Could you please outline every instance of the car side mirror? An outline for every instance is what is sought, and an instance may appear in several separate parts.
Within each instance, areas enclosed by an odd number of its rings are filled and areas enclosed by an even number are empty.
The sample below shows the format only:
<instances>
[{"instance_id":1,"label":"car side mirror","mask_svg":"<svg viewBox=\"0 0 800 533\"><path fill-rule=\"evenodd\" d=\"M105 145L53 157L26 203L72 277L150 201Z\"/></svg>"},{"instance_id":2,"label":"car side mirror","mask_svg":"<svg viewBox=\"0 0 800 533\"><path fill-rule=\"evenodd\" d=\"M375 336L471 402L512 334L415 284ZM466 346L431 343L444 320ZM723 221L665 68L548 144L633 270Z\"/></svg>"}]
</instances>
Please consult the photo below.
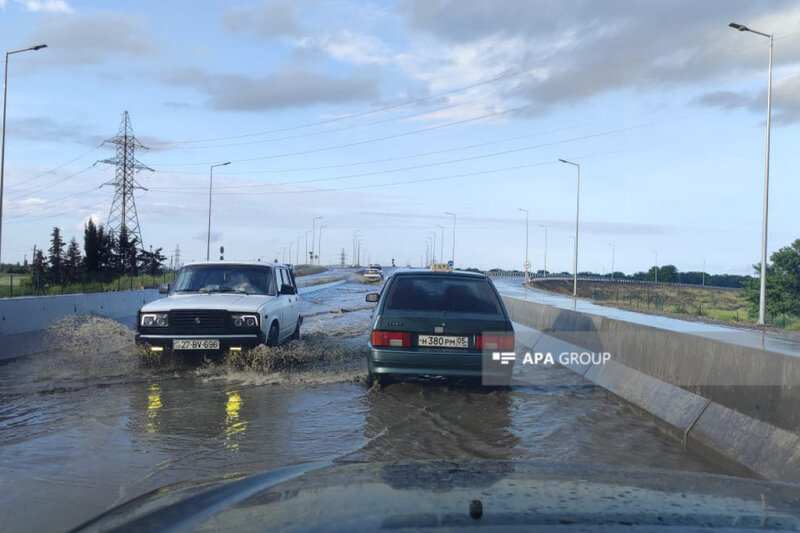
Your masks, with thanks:
<instances>
[{"instance_id":1,"label":"car side mirror","mask_svg":"<svg viewBox=\"0 0 800 533\"><path fill-rule=\"evenodd\" d=\"M296 294L296 290L295 289L292 285L288 284L281 284L280 294L286 294L291 295Z\"/></svg>"},{"instance_id":2,"label":"car side mirror","mask_svg":"<svg viewBox=\"0 0 800 533\"><path fill-rule=\"evenodd\" d=\"M378 302L379 298L379 293L368 293L366 296L366 301L369 302L374 303Z\"/></svg>"},{"instance_id":3,"label":"car side mirror","mask_svg":"<svg viewBox=\"0 0 800 533\"><path fill-rule=\"evenodd\" d=\"M159 286L158 290L159 294L168 294L170 289L170 284L168 283L164 283Z\"/></svg>"}]
</instances>

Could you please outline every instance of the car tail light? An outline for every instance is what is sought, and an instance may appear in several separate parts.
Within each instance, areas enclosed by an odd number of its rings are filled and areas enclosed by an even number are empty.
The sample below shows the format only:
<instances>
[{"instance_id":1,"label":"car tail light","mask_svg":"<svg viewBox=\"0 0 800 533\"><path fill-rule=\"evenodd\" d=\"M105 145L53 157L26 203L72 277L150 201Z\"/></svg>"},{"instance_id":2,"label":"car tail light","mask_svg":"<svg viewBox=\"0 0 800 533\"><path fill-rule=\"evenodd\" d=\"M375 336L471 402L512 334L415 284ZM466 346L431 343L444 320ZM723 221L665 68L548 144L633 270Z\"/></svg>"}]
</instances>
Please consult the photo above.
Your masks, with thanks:
<instances>
[{"instance_id":1,"label":"car tail light","mask_svg":"<svg viewBox=\"0 0 800 533\"><path fill-rule=\"evenodd\" d=\"M371 340L373 346L380 347L396 347L407 348L411 346L411 332L385 331L380 331L376 330L372 332Z\"/></svg>"},{"instance_id":2,"label":"car tail light","mask_svg":"<svg viewBox=\"0 0 800 533\"><path fill-rule=\"evenodd\" d=\"M510 351L514 350L515 344L514 332L509 333L504 333L477 335L476 340L476 350L482 350Z\"/></svg>"}]
</instances>

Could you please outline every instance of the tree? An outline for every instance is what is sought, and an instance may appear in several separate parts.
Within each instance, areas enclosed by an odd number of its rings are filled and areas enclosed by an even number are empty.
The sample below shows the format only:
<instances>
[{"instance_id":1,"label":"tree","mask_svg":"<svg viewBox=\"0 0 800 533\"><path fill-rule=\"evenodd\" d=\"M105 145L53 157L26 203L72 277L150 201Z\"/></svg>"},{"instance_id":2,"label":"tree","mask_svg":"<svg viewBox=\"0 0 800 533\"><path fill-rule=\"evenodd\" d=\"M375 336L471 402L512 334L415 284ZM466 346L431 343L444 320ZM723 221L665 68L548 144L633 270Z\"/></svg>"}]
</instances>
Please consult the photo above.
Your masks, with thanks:
<instances>
[{"instance_id":1,"label":"tree","mask_svg":"<svg viewBox=\"0 0 800 533\"><path fill-rule=\"evenodd\" d=\"M103 276L107 278L115 272L116 268L116 260L115 251L117 247L117 242L112 232L106 232L103 224L97 227L97 235L98 257L99 271Z\"/></svg>"},{"instance_id":2,"label":"tree","mask_svg":"<svg viewBox=\"0 0 800 533\"><path fill-rule=\"evenodd\" d=\"M138 275L138 266L137 262L138 256L138 247L139 243L135 237L131 238L126 227L124 226L120 229L120 234L116 242L116 265L118 274L125 274Z\"/></svg>"},{"instance_id":3,"label":"tree","mask_svg":"<svg viewBox=\"0 0 800 533\"><path fill-rule=\"evenodd\" d=\"M91 274L99 273L101 270L101 243L98 237L98 229L90 217L84 228L84 252L85 256L84 265L86 271ZM100 231L103 230L101 225Z\"/></svg>"},{"instance_id":4,"label":"tree","mask_svg":"<svg viewBox=\"0 0 800 533\"><path fill-rule=\"evenodd\" d=\"M158 248L154 251L140 251L138 257L138 261L139 269L152 276L154 276L162 271L166 257L161 253L163 248Z\"/></svg>"},{"instance_id":5,"label":"tree","mask_svg":"<svg viewBox=\"0 0 800 533\"><path fill-rule=\"evenodd\" d=\"M37 288L37 292L41 290L46 285L47 269L48 265L41 249L36 249L33 257L32 266L32 276L31 283Z\"/></svg>"},{"instance_id":6,"label":"tree","mask_svg":"<svg viewBox=\"0 0 800 533\"><path fill-rule=\"evenodd\" d=\"M796 239L790 246L784 247L774 252L770 257L772 264L767 263L766 284L766 314L777 315L782 313L800 315L800 239ZM750 316L758 316L760 285L760 263L753 266L757 276L743 282L743 296L751 302Z\"/></svg>"},{"instance_id":7,"label":"tree","mask_svg":"<svg viewBox=\"0 0 800 533\"><path fill-rule=\"evenodd\" d=\"M658 282L677 282L679 277L678 274L678 269L673 265L664 265L658 268Z\"/></svg>"},{"instance_id":8,"label":"tree","mask_svg":"<svg viewBox=\"0 0 800 533\"><path fill-rule=\"evenodd\" d=\"M70 242L65 255L64 265L65 277L68 283L74 283L79 281L82 273L82 258L78 242L74 236Z\"/></svg>"},{"instance_id":9,"label":"tree","mask_svg":"<svg viewBox=\"0 0 800 533\"><path fill-rule=\"evenodd\" d=\"M49 249L49 255L48 259L50 266L50 279L55 283L61 283L64 275L63 261L64 259L64 242L61 236L61 231L59 227L54 227L51 234L51 246Z\"/></svg>"}]
</instances>

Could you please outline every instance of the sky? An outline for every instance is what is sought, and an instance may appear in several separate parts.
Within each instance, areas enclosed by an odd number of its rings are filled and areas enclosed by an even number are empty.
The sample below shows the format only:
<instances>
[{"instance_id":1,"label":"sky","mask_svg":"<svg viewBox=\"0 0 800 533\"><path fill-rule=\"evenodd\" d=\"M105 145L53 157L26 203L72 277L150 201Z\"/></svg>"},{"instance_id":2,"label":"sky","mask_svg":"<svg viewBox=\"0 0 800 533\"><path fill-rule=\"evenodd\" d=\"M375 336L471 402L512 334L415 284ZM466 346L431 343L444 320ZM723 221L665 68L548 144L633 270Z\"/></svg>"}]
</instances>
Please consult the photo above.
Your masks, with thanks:
<instances>
[{"instance_id":1,"label":"sky","mask_svg":"<svg viewBox=\"0 0 800 533\"><path fill-rule=\"evenodd\" d=\"M2 248L2 262L29 260L34 246L47 248L53 226L81 242L86 221L106 224L113 199L115 166L100 162L115 156L113 139L127 110L139 143L135 158L151 169L138 172L135 198L143 242L171 257L179 245L182 263L206 259L210 165L232 162L213 171L211 256L223 245L225 259L299 261L314 237L324 263L352 262L354 234L360 236L364 261L419 266L431 247L437 261L454 258L458 267L522 269L526 256L526 212L528 217L528 257L534 269L572 271L578 167L557 162L561 158L580 164L579 270L633 272L671 263L683 271L748 274L760 259L765 152L768 38L727 27L733 21L774 36L769 225L770 253L800 237L798 158L800 110L800 4L789 1L573 1L467 0L195 2L184 1L86 2L75 0L0 0L0 43L6 52L46 43L48 48L9 56Z\"/></svg>"}]
</instances>

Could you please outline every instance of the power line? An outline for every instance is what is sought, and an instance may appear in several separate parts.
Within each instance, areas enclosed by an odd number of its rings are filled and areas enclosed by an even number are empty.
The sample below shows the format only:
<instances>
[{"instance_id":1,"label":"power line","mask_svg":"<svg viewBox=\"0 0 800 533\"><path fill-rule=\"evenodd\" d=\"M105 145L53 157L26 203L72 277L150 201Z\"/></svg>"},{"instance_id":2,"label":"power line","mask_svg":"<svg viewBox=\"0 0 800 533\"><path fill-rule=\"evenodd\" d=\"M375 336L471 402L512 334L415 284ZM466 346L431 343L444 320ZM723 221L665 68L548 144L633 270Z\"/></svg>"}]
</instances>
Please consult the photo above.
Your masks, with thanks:
<instances>
[{"instance_id":1,"label":"power line","mask_svg":"<svg viewBox=\"0 0 800 533\"><path fill-rule=\"evenodd\" d=\"M322 152L364 145L403 137L450 127L473 122L489 118L517 112L534 106L534 104L528 104L526 105L517 107L460 120L445 123L425 128L348 143L294 152L285 153L253 158L239 159L233 159L232 162L247 162L268 160ZM174 166L193 166L206 165L210 163L161 163L159 167Z\"/></svg>"},{"instance_id":2,"label":"power line","mask_svg":"<svg viewBox=\"0 0 800 533\"><path fill-rule=\"evenodd\" d=\"M389 122L405 120L427 115L437 112L461 107L489 99L487 97L478 99L428 110L398 117L392 117L370 122L356 124L339 128L275 138L244 142L197 146L178 148L174 148L174 150L194 150L216 148L241 146L259 144L304 138L321 135L325 135L382 124Z\"/></svg>"},{"instance_id":3,"label":"power line","mask_svg":"<svg viewBox=\"0 0 800 533\"><path fill-rule=\"evenodd\" d=\"M80 196L81 196L100 189L103 185L99 185L90 189L71 194L66 196L55 199L43 201L42 203L36 205L37 210L10 216L6 218L11 219L22 218L27 216L34 215L48 208L50 204L57 203Z\"/></svg>"},{"instance_id":4,"label":"power line","mask_svg":"<svg viewBox=\"0 0 800 533\"><path fill-rule=\"evenodd\" d=\"M238 192L220 193L218 194L231 196L236 195L243 195L266 194L274 195L281 194L303 194L329 192L338 192L354 190L387 187L428 182L440 181L459 178L495 174L515 170L527 169L554 164L558 163L554 160L546 160L535 163L472 172L425 178L385 183L361 185L338 188L316 189L284 191L254 192L250 191L246 192ZM582 160L625 152L627 150L615 150L600 153L581 156L572 156L572 159L578 159ZM185 191L160 191L175 194L204 194L201 192L193 193ZM154 193L159 191L151 189Z\"/></svg>"},{"instance_id":5,"label":"power line","mask_svg":"<svg viewBox=\"0 0 800 533\"><path fill-rule=\"evenodd\" d=\"M150 144L155 146L160 145L183 144L209 142L232 139L237 139L288 131L309 127L329 124L382 112L435 99L499 81L511 78L527 73L529 71L516 71L505 73L499 76L454 89L419 98L408 100L374 109L333 118L259 132L213 138L191 140L155 142Z\"/></svg>"},{"instance_id":6,"label":"power line","mask_svg":"<svg viewBox=\"0 0 800 533\"><path fill-rule=\"evenodd\" d=\"M71 208L67 210L42 217L31 219L22 217L16 220L12 220L8 222L9 224L22 223L27 223L41 221L50 219L61 216L75 214L76 209L86 210L87 209L92 209L106 204L106 199L92 204L79 206L76 208Z\"/></svg>"},{"instance_id":7,"label":"power line","mask_svg":"<svg viewBox=\"0 0 800 533\"><path fill-rule=\"evenodd\" d=\"M298 167L258 171L230 171L220 172L220 174L231 175L246 175L269 174L291 173L333 169L382 163L429 156L489 146L499 144L566 131L583 128L589 124L583 124L540 132L467 145L463 145L451 148L410 154L392 157L353 162L319 166ZM183 171L171 174L175 175L207 175L206 171L194 172Z\"/></svg>"},{"instance_id":8,"label":"power line","mask_svg":"<svg viewBox=\"0 0 800 533\"><path fill-rule=\"evenodd\" d=\"M103 143L99 145L94 147L88 151L74 158L67 162L57 166L51 169L41 173L33 177L26 180L24 184L19 185L28 185L32 182L45 176L51 174L60 169L67 166L92 153L102 147ZM14 189L14 186L10 186L9 189Z\"/></svg>"},{"instance_id":9,"label":"power line","mask_svg":"<svg viewBox=\"0 0 800 533\"><path fill-rule=\"evenodd\" d=\"M652 124L648 123L629 127L611 130L535 145L478 155L417 165L377 171L323 178L316 178L273 183L267 183L240 185L219 186L215 189L250 189L262 187L271 187L275 186L323 182L362 177L381 175L433 167L500 156L536 149L564 144L615 134L626 131L648 127ZM165 192L171 190L185 191L189 189L199 189L206 190L205 186L199 187L180 187L151 189L155 192Z\"/></svg>"},{"instance_id":10,"label":"power line","mask_svg":"<svg viewBox=\"0 0 800 533\"><path fill-rule=\"evenodd\" d=\"M95 163L81 170L68 175L57 180L46 184L39 187L39 188L27 190L23 193L8 199L10 200L14 200L37 193L50 188L54 186L86 172L93 168L97 164Z\"/></svg>"}]
</instances>

